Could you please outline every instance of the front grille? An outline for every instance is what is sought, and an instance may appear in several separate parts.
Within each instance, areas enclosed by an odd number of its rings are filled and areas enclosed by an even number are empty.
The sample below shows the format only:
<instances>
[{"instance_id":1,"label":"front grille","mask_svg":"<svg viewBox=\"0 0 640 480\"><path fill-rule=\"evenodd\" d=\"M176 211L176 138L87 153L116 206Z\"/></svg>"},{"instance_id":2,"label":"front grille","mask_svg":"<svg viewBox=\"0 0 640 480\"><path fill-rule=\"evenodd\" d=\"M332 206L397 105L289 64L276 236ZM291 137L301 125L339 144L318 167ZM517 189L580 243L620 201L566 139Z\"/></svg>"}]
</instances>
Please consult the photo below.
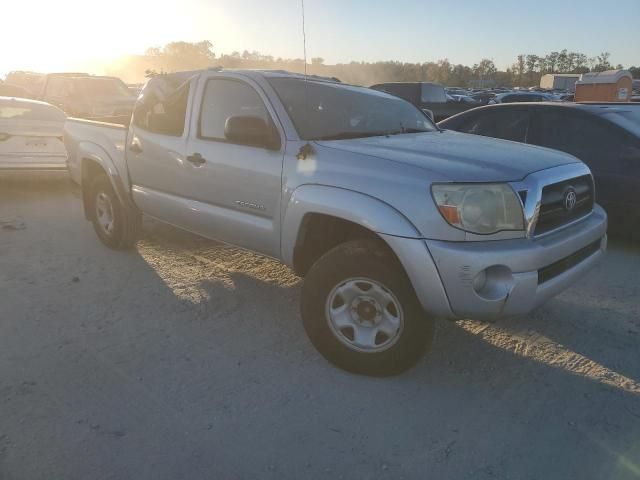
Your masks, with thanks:
<instances>
[{"instance_id":1,"label":"front grille","mask_svg":"<svg viewBox=\"0 0 640 480\"><path fill-rule=\"evenodd\" d=\"M577 265L598 251L601 246L601 240L597 240L586 247L556 262L543 268L538 271L538 284L544 283L558 276Z\"/></svg>"},{"instance_id":2,"label":"front grille","mask_svg":"<svg viewBox=\"0 0 640 480\"><path fill-rule=\"evenodd\" d=\"M557 183L548 185L543 188L539 215L534 234L536 235L548 232L580 218L586 215L592 211L594 202L594 189L592 179L590 175L585 175ZM565 205L565 201L567 193L572 190L576 193L576 200L574 208L568 211Z\"/></svg>"}]
</instances>

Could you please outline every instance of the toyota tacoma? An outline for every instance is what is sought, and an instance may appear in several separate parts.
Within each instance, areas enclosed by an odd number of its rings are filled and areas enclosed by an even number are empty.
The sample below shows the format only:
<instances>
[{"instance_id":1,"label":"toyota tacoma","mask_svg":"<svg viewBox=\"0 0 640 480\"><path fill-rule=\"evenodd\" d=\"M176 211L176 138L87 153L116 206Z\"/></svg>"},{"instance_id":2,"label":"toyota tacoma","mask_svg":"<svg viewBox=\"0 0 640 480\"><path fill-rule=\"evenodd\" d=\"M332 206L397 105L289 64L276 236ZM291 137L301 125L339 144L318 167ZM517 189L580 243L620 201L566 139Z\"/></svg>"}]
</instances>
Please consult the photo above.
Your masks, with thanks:
<instances>
[{"instance_id":1,"label":"toyota tacoma","mask_svg":"<svg viewBox=\"0 0 640 480\"><path fill-rule=\"evenodd\" d=\"M135 245L143 214L197 234L282 260L304 279L301 302L302 323L313 344L325 358L348 371L371 375L394 375L414 365L432 342L434 318L491 320L525 314L578 281L600 260L606 248L607 215L596 203L591 171L572 155L539 147L441 130L421 111L405 100L375 90L343 84L335 80L276 71L207 70L160 75L149 80L138 99L129 127L72 119L64 127L71 175L81 184L85 215L106 247L121 249Z\"/></svg>"}]
</instances>

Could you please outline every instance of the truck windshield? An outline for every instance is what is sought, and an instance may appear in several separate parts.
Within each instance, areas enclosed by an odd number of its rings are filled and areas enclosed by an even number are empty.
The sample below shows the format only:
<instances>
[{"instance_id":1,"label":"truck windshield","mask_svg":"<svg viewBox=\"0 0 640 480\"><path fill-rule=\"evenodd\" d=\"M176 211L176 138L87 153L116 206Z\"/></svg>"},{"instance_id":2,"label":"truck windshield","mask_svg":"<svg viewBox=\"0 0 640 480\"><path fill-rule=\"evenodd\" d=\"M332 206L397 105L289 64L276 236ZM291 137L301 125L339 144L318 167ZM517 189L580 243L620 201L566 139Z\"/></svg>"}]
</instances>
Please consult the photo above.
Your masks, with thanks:
<instances>
[{"instance_id":1,"label":"truck windshield","mask_svg":"<svg viewBox=\"0 0 640 480\"><path fill-rule=\"evenodd\" d=\"M131 93L124 83L115 78L83 78L77 80L81 92L89 98L103 98L126 97L130 97Z\"/></svg>"},{"instance_id":2,"label":"truck windshield","mask_svg":"<svg viewBox=\"0 0 640 480\"><path fill-rule=\"evenodd\" d=\"M435 131L436 127L421 111L406 101L375 90L336 83L322 82L311 80L305 81L299 78L270 78L269 81L283 103L301 139L306 140L328 140L427 132Z\"/></svg>"}]
</instances>

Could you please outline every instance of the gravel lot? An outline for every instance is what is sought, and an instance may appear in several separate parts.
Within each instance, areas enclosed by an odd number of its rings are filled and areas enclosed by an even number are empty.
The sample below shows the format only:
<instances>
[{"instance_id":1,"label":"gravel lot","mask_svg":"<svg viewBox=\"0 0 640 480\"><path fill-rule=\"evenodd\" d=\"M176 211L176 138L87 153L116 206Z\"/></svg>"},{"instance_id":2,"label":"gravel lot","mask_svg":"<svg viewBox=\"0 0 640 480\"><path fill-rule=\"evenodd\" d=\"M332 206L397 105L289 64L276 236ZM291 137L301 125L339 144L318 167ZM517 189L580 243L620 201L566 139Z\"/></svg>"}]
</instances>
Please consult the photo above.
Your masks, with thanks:
<instances>
[{"instance_id":1,"label":"gravel lot","mask_svg":"<svg viewBox=\"0 0 640 480\"><path fill-rule=\"evenodd\" d=\"M298 313L300 281L290 270L270 260L147 221L137 252L113 252L103 247L83 217L79 193L66 183L28 184L0 184L0 480L9 479L325 479L557 479L640 479L640 248L613 242L605 262L581 283L526 318L491 325L472 321L439 323L434 348L418 367L397 378L373 379L349 375L327 364L306 339Z\"/></svg>"}]
</instances>

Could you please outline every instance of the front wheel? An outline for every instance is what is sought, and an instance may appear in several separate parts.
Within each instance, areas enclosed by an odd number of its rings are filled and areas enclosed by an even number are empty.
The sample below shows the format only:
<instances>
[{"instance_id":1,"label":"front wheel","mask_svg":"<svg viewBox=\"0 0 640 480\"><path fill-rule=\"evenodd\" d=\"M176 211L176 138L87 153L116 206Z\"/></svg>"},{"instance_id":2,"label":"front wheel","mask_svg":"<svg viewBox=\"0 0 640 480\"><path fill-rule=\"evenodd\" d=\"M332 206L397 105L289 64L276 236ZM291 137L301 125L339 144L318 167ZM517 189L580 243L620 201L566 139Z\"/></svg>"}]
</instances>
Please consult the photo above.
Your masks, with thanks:
<instances>
[{"instance_id":1,"label":"front wheel","mask_svg":"<svg viewBox=\"0 0 640 480\"><path fill-rule=\"evenodd\" d=\"M302 316L305 329L313 344L326 359L343 369L356 373L375 376L386 376L401 373L414 365L431 343L433 335L433 322L424 312L404 271L391 253L378 242L369 240L350 241L332 249L316 262L306 277L302 294Z\"/></svg>"},{"instance_id":2,"label":"front wheel","mask_svg":"<svg viewBox=\"0 0 640 480\"><path fill-rule=\"evenodd\" d=\"M130 210L120 202L107 176L101 173L91 182L91 219L96 233L103 244L114 249L129 249L136 243L141 223L141 218L139 214Z\"/></svg>"}]
</instances>

